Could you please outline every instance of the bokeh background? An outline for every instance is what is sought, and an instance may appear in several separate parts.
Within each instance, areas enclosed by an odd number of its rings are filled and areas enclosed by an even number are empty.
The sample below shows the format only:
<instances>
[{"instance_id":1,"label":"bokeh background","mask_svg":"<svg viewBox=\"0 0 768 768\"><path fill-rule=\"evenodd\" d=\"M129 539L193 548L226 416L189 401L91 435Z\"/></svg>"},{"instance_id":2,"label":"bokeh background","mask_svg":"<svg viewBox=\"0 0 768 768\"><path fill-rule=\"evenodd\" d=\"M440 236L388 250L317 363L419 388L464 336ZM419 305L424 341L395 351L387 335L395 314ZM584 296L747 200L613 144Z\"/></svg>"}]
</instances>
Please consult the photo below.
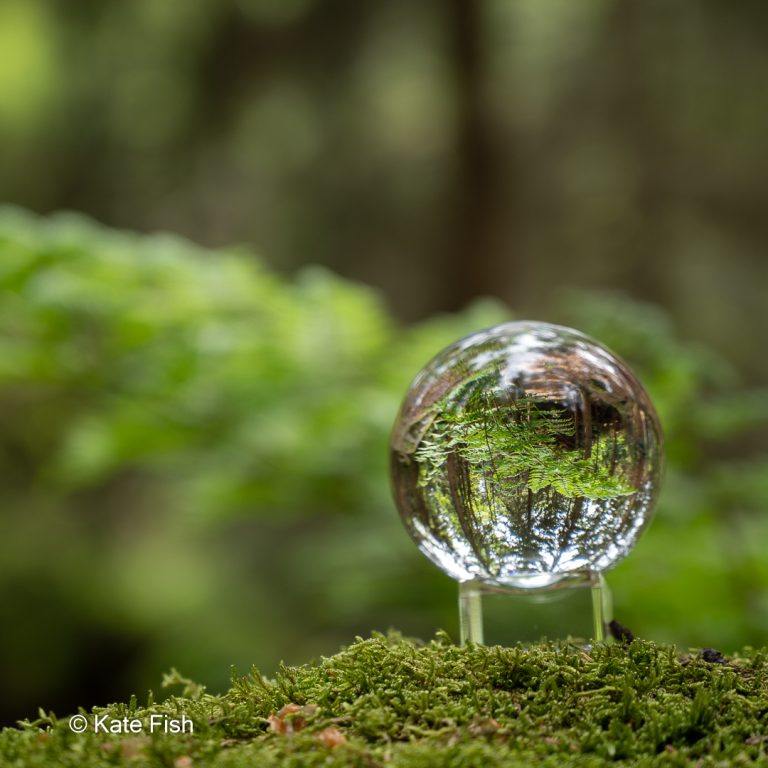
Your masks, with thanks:
<instances>
[{"instance_id":1,"label":"bokeh background","mask_svg":"<svg viewBox=\"0 0 768 768\"><path fill-rule=\"evenodd\" d=\"M424 559L406 537L389 496L386 457L387 434L409 380L438 349L463 334L512 316L560 322L591 332L630 361L657 404L667 434L667 480L657 519L632 556L611 573L617 617L644 638L726 650L768 643L768 498L766 304L768 297L768 56L766 3L587 0L391 0L200 0L196 2L5 0L0 6L0 200L0 469L1 722L35 715L38 705L59 713L145 692L173 665L215 690L225 687L231 669L304 662L372 630L394 627L426 639L442 626L456 636L455 586Z\"/></svg>"}]
</instances>

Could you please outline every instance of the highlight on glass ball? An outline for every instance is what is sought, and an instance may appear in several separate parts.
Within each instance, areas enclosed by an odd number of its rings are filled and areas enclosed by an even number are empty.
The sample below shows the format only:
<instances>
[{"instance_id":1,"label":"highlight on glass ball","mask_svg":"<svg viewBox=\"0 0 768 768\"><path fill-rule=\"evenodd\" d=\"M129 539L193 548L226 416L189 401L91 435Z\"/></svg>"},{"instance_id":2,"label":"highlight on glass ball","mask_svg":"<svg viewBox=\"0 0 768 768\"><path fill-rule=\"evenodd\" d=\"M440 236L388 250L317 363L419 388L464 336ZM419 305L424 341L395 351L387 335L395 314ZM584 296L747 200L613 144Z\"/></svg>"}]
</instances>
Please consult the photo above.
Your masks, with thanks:
<instances>
[{"instance_id":1,"label":"highlight on glass ball","mask_svg":"<svg viewBox=\"0 0 768 768\"><path fill-rule=\"evenodd\" d=\"M455 580L515 590L548 589L578 574L600 574L624 559L648 525L659 488L662 460L662 438L660 424L649 397L628 367L604 346L576 330L541 322L511 322L472 334L443 350L417 375L406 395L391 437L391 465L394 497L406 528L423 553Z\"/></svg>"}]
</instances>

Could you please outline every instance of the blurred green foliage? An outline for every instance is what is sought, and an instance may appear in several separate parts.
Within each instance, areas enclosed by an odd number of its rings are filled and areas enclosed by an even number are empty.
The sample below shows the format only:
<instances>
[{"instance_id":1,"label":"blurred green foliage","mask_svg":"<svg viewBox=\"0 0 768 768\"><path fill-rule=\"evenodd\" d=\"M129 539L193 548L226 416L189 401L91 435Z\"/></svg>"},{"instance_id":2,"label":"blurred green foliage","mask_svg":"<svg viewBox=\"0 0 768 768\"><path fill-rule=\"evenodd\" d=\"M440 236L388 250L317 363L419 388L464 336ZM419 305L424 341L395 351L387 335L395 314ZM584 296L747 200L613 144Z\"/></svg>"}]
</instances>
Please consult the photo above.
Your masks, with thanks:
<instances>
[{"instance_id":1,"label":"blurred green foliage","mask_svg":"<svg viewBox=\"0 0 768 768\"><path fill-rule=\"evenodd\" d=\"M616 287L665 306L687 334L725 350L755 381L768 381L768 362L754 352L751 332L768 333L765 308L768 178L768 100L758 98L768 71L768 5L763 0L625 3L620 0L485 0L481 1L229 0L99 2L95 0L3 0L0 11L0 199L43 212L74 208L113 226L145 231L170 229L207 245L252 242L281 270L315 262L382 289L396 316L420 320L437 310L458 309L475 296L493 294L525 313L554 313L553 286Z\"/></svg>"},{"instance_id":2,"label":"blurred green foliage","mask_svg":"<svg viewBox=\"0 0 768 768\"><path fill-rule=\"evenodd\" d=\"M455 586L420 555L403 530L388 494L387 434L410 378L441 348L464 334L510 317L506 308L490 301L407 328L399 327L373 292L319 269L305 269L293 280L278 277L247 251L209 251L167 234L145 237L107 230L71 213L44 219L8 207L0 213L0 465L4 501L0 518L0 594L5 612L0 664L7 696L20 718L36 705L71 707L142 689L156 681L159 671L175 665L217 687L230 663L271 669L280 658L298 662L333 650L356 634L393 626L427 637L439 626L455 632ZM658 518L633 554L611 574L617 617L639 635L666 642L729 647L764 643L768 624L768 565L763 552L768 535L768 460L751 446L768 420L768 393L741 389L737 374L712 351L681 341L660 309L611 296L572 295L561 300L561 320L592 334L626 358L651 393L666 431L668 467ZM106 688L97 683L106 662L116 667ZM77 689L81 702L65 698L85 678L94 687Z\"/></svg>"},{"instance_id":3,"label":"blurred green foliage","mask_svg":"<svg viewBox=\"0 0 768 768\"><path fill-rule=\"evenodd\" d=\"M304 270L292 283L280 280L247 254L207 252L173 236L142 237L103 230L72 214L44 221L8 208L0 216L0 397L4 423L0 455L5 501L2 517L0 586L8 622L0 662L6 680L37 702L58 675L63 688L97 664L94 648L125 658L125 686L149 685L160 669L176 663L203 674L214 667L222 675L232 662L275 664L281 657L300 658L335 647L357 630L394 623L403 610L420 614L432 602L429 587L410 589L413 572L437 580L413 552L388 499L386 436L408 379L436 349L473 328L506 318L506 309L490 303L401 332L372 292L317 269ZM23 657L44 657L36 678L17 664ZM57 645L49 650L50 626L56 627ZM425 628L435 623L420 615L416 623Z\"/></svg>"}]
</instances>

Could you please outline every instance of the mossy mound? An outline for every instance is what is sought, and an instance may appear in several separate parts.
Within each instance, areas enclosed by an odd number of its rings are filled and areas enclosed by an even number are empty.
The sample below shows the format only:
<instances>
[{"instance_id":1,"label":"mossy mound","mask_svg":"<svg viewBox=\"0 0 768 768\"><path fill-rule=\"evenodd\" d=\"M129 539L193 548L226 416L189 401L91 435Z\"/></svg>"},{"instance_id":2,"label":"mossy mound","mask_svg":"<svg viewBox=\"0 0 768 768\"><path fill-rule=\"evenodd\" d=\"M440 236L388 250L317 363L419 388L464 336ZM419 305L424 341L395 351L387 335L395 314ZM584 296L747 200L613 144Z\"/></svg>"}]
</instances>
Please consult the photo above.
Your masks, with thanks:
<instances>
[{"instance_id":1,"label":"mossy mound","mask_svg":"<svg viewBox=\"0 0 768 768\"><path fill-rule=\"evenodd\" d=\"M58 718L51 714L0 734L0 763L4 766L79 766L141 765L186 768L193 766L408 766L504 766L693 765L697 766L768 765L768 665L765 652L748 649L734 658L723 659L716 654L679 654L675 649L643 641L584 649L566 644L542 644L529 647L457 647L443 634L427 645L394 635L360 639L338 654L311 665L281 668L273 681L254 671L246 677L234 676L230 691L216 697L174 674L166 682L186 685L182 695L140 707L136 701L80 713L88 727L83 734L72 733L69 717ZM97 717L106 728L137 719L137 733L93 732ZM194 733L164 733L165 723L180 722L185 715Z\"/></svg>"}]
</instances>

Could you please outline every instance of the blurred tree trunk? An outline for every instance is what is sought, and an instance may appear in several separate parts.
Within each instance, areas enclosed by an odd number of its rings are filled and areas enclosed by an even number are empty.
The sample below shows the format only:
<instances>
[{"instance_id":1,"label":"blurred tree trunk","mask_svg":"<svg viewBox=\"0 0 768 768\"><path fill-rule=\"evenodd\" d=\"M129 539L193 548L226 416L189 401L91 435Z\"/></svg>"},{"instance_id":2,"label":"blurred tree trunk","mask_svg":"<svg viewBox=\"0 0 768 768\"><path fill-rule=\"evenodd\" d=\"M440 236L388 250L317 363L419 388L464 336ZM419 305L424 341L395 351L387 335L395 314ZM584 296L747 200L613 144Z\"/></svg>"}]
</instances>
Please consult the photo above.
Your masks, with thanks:
<instances>
[{"instance_id":1,"label":"blurred tree trunk","mask_svg":"<svg viewBox=\"0 0 768 768\"><path fill-rule=\"evenodd\" d=\"M494 292L494 223L497 213L494 202L498 185L496 169L499 164L493 146L491 124L485 93L487 55L483 32L484 3L470 0L451 0L446 4L450 41L450 53L455 93L455 144L456 162L455 183L449 204L451 210L446 219L449 225L445 272L441 279L444 309L457 309L476 296Z\"/></svg>"},{"instance_id":2,"label":"blurred tree trunk","mask_svg":"<svg viewBox=\"0 0 768 768\"><path fill-rule=\"evenodd\" d=\"M616 128L637 172L632 202L635 218L626 237L623 257L627 260L625 279L634 294L647 300L659 301L665 297L664 275L674 247L671 217L675 214L677 201L670 170L674 168L674 154L666 135L670 118L668 114L659 114L658 103L664 104L663 94L666 84L658 81L648 54L648 32L657 22L658 9L635 2L614 4L607 17L603 35L608 54L607 61L614 61L609 87L607 120ZM662 45L657 54L672 66L676 63L676 52ZM677 18L668 13L667 24L676 24ZM671 35L663 39L670 43Z\"/></svg>"}]
</instances>

